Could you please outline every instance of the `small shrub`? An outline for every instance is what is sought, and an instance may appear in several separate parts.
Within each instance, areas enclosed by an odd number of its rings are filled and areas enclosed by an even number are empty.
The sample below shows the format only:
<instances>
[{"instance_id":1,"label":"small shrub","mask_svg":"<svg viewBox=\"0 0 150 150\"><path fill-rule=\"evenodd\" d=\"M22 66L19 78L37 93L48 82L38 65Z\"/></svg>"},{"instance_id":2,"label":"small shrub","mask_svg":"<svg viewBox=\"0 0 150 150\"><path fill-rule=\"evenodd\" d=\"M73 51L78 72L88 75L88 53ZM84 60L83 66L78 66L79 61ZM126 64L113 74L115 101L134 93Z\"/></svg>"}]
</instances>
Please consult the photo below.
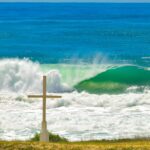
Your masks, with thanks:
<instances>
[{"instance_id":1,"label":"small shrub","mask_svg":"<svg viewBox=\"0 0 150 150\"><path fill-rule=\"evenodd\" d=\"M58 136L60 135L54 135L56 134L49 133L49 141L52 142L67 142L69 141L65 138ZM40 134L38 133L36 133L33 138L30 139L30 141L40 141Z\"/></svg>"}]
</instances>

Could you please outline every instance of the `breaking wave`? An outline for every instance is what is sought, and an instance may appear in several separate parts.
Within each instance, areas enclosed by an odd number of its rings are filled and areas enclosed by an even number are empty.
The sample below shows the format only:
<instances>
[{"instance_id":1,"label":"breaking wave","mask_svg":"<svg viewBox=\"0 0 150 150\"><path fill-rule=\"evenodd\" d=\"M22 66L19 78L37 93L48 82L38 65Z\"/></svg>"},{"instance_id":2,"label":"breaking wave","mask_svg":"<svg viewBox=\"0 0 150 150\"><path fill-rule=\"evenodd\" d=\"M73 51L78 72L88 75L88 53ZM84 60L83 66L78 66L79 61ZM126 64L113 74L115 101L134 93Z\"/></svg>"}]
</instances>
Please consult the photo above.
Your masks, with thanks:
<instances>
[{"instance_id":1,"label":"breaking wave","mask_svg":"<svg viewBox=\"0 0 150 150\"><path fill-rule=\"evenodd\" d=\"M40 68L40 64L36 63L34 63L31 61L27 59L19 60L21 59L1 59L0 62L0 92L13 92L17 93L32 92L41 92L42 82L42 77L43 73ZM47 88L48 92L64 92L72 90L65 84L61 82L61 77L60 73L56 70L51 70L46 73L46 74L48 78L47 84Z\"/></svg>"},{"instance_id":2,"label":"breaking wave","mask_svg":"<svg viewBox=\"0 0 150 150\"><path fill-rule=\"evenodd\" d=\"M54 69L49 66L45 72L42 69L42 65L36 62L33 62L27 59L1 59L0 62L0 93L10 92L17 93L41 92L42 90L42 75L46 74L47 78L47 92L51 93L57 93L72 92L73 90L72 86L71 81L67 82L65 80L65 84L62 80L62 74L60 74L59 70ZM108 68L104 71L95 76L85 80L86 75L84 79L81 75L81 82L79 83L74 86L74 90L81 91L85 91L89 93L94 93L96 94L105 93L109 94L114 93L114 94L132 91L141 91L146 88L149 87L150 83L150 70L141 67L135 66L131 66L127 66L113 67L108 69ZM67 72L66 76L71 76L72 80L75 78L75 75L69 74ZM63 73L67 70L64 68ZM69 70L73 72L74 72L74 68L73 70ZM86 68L84 71L87 72Z\"/></svg>"},{"instance_id":3,"label":"breaking wave","mask_svg":"<svg viewBox=\"0 0 150 150\"><path fill-rule=\"evenodd\" d=\"M52 132L60 135L72 141L104 139L115 139L141 137L150 137L149 131L150 127L150 120L149 116L150 112L149 105L150 107L150 89L145 89L140 93L133 93L109 94L109 93L119 91L134 91L138 87L148 87L150 83L150 71L136 66L130 66L114 67L102 72L96 67L97 71L101 73L94 77L83 81L77 85L79 87L85 81L84 90L87 88L90 92L94 93L95 87L97 87L90 84L91 80L94 84L98 84L98 92L108 93L107 94L91 94L87 92L82 92L80 93L76 91L69 93L72 89L62 82L63 77L58 70L54 70L49 65L45 73L47 75L47 88L48 92L60 92L62 97L62 98L55 100L47 100L47 120L48 130ZM23 140L31 138L35 133L40 132L41 122L41 100L30 99L26 96L30 92L41 92L43 71L42 70L42 65L26 59L22 60L18 59L4 59L0 61L0 109L0 131L1 139L12 140L14 139ZM67 73L66 68L62 68L65 73L72 78L75 78L75 73L70 74L74 68L68 71ZM81 69L85 74L90 70L81 68ZM77 70L82 77L84 75ZM122 85L126 88L121 89ZM2 92L9 92L6 94ZM54 68L60 68L55 66Z\"/></svg>"},{"instance_id":4,"label":"breaking wave","mask_svg":"<svg viewBox=\"0 0 150 150\"><path fill-rule=\"evenodd\" d=\"M135 89L138 89L140 92L143 88L148 87L149 87L150 83L150 70L141 67L135 66L122 66L120 67L114 68L108 69L108 70L97 75L89 79L83 81L76 85L75 88L76 89L79 91L86 91L90 93L118 93L128 91Z\"/></svg>"}]
</instances>

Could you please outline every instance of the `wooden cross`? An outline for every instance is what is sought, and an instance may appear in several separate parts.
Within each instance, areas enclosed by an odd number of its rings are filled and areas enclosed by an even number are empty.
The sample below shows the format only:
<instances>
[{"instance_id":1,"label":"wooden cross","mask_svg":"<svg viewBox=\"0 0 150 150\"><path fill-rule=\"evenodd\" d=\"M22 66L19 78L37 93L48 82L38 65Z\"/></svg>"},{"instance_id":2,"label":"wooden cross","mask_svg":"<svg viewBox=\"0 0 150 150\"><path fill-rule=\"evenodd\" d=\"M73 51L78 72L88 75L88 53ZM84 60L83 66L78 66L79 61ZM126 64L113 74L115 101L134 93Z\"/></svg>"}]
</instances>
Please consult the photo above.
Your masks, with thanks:
<instances>
[{"instance_id":1,"label":"wooden cross","mask_svg":"<svg viewBox=\"0 0 150 150\"><path fill-rule=\"evenodd\" d=\"M45 142L49 142L49 134L47 129L46 114L46 98L53 98L51 99L57 98L61 98L61 96L49 95L46 94L46 76L43 76L43 95L28 95L28 98L43 98L43 108L42 123L42 127L40 137L40 141Z\"/></svg>"}]
</instances>

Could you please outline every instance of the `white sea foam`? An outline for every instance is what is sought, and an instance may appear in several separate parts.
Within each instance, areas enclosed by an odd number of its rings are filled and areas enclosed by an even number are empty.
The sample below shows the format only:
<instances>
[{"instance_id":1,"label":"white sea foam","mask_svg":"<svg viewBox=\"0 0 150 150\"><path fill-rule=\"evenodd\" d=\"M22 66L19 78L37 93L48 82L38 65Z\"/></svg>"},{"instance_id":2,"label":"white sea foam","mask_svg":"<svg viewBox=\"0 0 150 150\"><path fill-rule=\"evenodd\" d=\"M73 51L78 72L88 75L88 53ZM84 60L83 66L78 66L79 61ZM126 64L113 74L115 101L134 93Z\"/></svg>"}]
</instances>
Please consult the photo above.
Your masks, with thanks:
<instances>
[{"instance_id":1,"label":"white sea foam","mask_svg":"<svg viewBox=\"0 0 150 150\"><path fill-rule=\"evenodd\" d=\"M107 95L109 94L99 95L89 94L84 92L80 93L74 92L61 94L63 98L56 100L47 100L47 115L48 129L54 133L58 134L67 138L73 141L79 140L100 139L106 139L129 138L138 137L142 136L145 137L150 136L149 132L150 128L150 100L150 91L143 93L133 93L114 95ZM40 131L41 121L41 104L42 104L41 100L28 99L26 95L21 95L19 96L14 94L9 96L1 95L0 98L0 138L9 140L14 139L27 139L33 136L35 133Z\"/></svg>"},{"instance_id":2,"label":"white sea foam","mask_svg":"<svg viewBox=\"0 0 150 150\"><path fill-rule=\"evenodd\" d=\"M41 91L42 77L43 74L38 63L34 63L26 59L22 60L16 59L2 59L4 60L0 60L0 93L5 92L25 93L26 92L39 92ZM46 73L48 80L48 85L47 83L48 91L51 92L63 92L72 90L66 85L61 82L61 77L60 73L56 70L52 70Z\"/></svg>"},{"instance_id":3,"label":"white sea foam","mask_svg":"<svg viewBox=\"0 0 150 150\"><path fill-rule=\"evenodd\" d=\"M57 100L47 100L47 117L48 129L54 133L58 134L67 138L72 141L80 140L99 139L113 139L122 138L145 137L150 136L149 129L150 131L150 91L147 87L142 93L128 92L136 89L134 87L126 93L115 95L104 94L100 95L93 94L89 94L85 92L80 93L76 92L70 92L71 89L61 81L61 76L58 70L51 70L46 73L48 77L48 92L61 92L58 94L62 95L62 98ZM0 123L0 138L9 140L14 139L27 139L33 136L35 133L40 131L41 123L41 116L42 100L28 99L27 94L31 92L41 92L41 75L43 74L38 63L34 63L28 60L11 59L0 60ZM70 93L62 93L68 91Z\"/></svg>"}]
</instances>

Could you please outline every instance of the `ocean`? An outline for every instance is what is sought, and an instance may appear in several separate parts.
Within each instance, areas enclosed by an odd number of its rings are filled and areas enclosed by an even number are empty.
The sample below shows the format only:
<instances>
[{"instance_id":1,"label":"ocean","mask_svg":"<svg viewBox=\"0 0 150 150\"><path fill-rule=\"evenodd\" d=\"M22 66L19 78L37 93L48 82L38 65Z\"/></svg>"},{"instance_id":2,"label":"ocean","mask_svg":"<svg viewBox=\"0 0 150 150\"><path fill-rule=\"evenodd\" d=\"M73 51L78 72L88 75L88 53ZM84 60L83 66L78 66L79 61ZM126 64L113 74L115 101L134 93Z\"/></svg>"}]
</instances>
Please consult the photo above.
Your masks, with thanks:
<instances>
[{"instance_id":1,"label":"ocean","mask_svg":"<svg viewBox=\"0 0 150 150\"><path fill-rule=\"evenodd\" d=\"M31 93L37 94L42 92L42 74L47 75L47 92L50 93L62 95L62 98L57 100L47 100L47 116L48 130L72 141L104 139L116 139L142 137L150 137L150 103L150 8L150 4L146 3L0 3L0 109L0 139L12 140L14 139L23 140L31 138L36 132L40 132L42 111L42 100L29 99L27 95Z\"/></svg>"}]
</instances>

